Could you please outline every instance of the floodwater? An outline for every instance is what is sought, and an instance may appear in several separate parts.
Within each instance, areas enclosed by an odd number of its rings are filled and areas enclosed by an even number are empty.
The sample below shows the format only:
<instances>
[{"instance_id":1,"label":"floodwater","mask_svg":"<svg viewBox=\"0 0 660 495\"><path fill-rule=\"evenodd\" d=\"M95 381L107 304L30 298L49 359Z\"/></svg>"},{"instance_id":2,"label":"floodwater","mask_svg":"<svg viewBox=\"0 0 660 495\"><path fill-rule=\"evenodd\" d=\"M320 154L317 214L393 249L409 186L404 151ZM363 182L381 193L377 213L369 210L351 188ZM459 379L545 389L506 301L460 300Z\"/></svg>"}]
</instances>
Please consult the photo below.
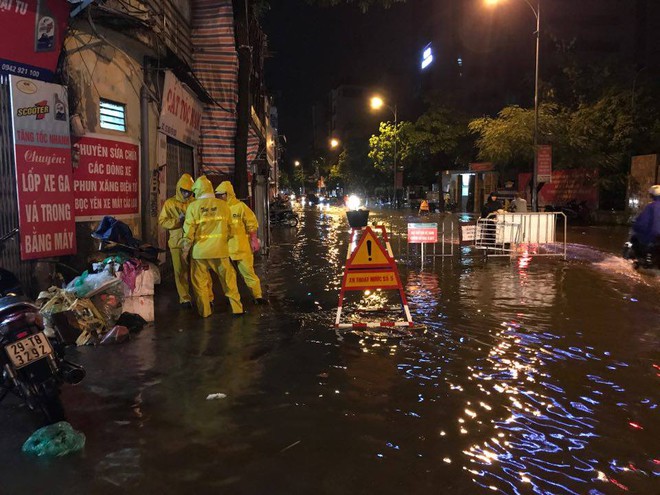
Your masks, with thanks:
<instances>
[{"instance_id":1,"label":"floodwater","mask_svg":"<svg viewBox=\"0 0 660 495\"><path fill-rule=\"evenodd\" d=\"M171 286L159 288L156 327L143 331L136 340L120 346L76 349L72 353L90 372L83 384L63 391L71 423L88 436L85 453L51 460L29 458L19 452L22 443L37 425L37 419L15 401L0 404L0 493L99 494L484 494L660 494L660 277L636 274L616 253L627 235L624 228L569 228L568 261L550 258L483 259L457 249L456 256L422 261L414 252L399 264L414 321L426 327L405 338L340 334L333 329L341 275L348 242L348 228L341 210L305 210L298 228L274 227L275 248L259 265L272 304L266 307L246 305L249 315L233 320L224 301L218 300L217 314L205 321L175 306ZM343 316L356 322L358 307L391 306L387 317L399 317L396 293L377 292L368 296L351 293ZM408 219L401 214L374 212L372 218L402 228ZM210 393L225 393L225 399L206 401ZM405 255L407 251L394 236L393 247Z\"/></svg>"}]
</instances>

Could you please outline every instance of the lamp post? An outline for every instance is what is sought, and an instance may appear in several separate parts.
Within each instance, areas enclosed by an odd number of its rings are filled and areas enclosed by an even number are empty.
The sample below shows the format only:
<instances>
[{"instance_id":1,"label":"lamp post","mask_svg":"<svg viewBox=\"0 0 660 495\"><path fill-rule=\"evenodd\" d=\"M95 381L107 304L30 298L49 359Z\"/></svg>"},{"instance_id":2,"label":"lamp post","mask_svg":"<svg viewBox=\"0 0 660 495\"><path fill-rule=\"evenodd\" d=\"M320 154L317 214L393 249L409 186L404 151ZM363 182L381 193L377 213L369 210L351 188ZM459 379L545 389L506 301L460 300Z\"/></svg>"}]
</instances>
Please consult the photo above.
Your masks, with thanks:
<instances>
[{"instance_id":1,"label":"lamp post","mask_svg":"<svg viewBox=\"0 0 660 495\"><path fill-rule=\"evenodd\" d=\"M532 179L532 203L533 211L538 211L538 149L539 127L539 70L540 48L541 9L541 0L536 0L536 7L532 4L530 0L524 0L532 11L536 19L536 33L535 67L534 112L534 161ZM494 6L505 0L484 0L487 6Z\"/></svg>"},{"instance_id":2,"label":"lamp post","mask_svg":"<svg viewBox=\"0 0 660 495\"><path fill-rule=\"evenodd\" d=\"M378 96L373 96L370 101L371 109L378 110L384 107L388 108L393 113L394 121L394 151L393 164L394 168L393 189L393 201L396 206L397 175L397 155L398 133L398 112L396 104L392 107L386 104L382 98Z\"/></svg>"},{"instance_id":3,"label":"lamp post","mask_svg":"<svg viewBox=\"0 0 660 495\"><path fill-rule=\"evenodd\" d=\"M300 167L301 171L302 181L301 193L303 197L305 194L305 182L304 169L302 163L297 160L293 163L296 167Z\"/></svg>"}]
</instances>

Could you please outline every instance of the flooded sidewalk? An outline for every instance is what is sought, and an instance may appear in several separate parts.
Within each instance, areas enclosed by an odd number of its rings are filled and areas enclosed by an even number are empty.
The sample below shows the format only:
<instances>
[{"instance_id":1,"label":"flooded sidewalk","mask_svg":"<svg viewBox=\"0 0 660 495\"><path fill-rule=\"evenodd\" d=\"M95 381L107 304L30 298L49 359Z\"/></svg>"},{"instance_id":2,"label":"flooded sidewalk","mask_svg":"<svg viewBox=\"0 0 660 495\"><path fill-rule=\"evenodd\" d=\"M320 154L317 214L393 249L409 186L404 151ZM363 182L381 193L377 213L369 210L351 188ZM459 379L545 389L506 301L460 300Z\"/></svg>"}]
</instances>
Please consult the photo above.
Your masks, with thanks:
<instances>
[{"instance_id":1,"label":"flooded sidewalk","mask_svg":"<svg viewBox=\"0 0 660 495\"><path fill-rule=\"evenodd\" d=\"M333 326L349 231L342 210L306 209L297 228L274 227L274 248L256 266L271 303L268 307L246 304L247 316L231 319L227 302L218 295L214 316L203 320L190 310L180 309L168 280L157 289L156 323L123 346L78 348L70 354L89 371L81 386L65 388L63 397L71 423L88 437L84 453L60 459L38 460L21 455L20 446L39 424L17 401L0 404L0 463L3 467L0 493L99 494L291 494L480 494L573 494L660 493L660 307L660 281L638 276L624 261L607 252L618 242L609 230L587 229L571 231L569 259L483 260L464 254L425 265L399 263L414 320L427 328L404 340L338 335ZM404 226L408 219L402 213L376 212L371 217ZM586 246L604 242L603 251ZM210 394L225 394L211 401Z\"/></svg>"}]
</instances>

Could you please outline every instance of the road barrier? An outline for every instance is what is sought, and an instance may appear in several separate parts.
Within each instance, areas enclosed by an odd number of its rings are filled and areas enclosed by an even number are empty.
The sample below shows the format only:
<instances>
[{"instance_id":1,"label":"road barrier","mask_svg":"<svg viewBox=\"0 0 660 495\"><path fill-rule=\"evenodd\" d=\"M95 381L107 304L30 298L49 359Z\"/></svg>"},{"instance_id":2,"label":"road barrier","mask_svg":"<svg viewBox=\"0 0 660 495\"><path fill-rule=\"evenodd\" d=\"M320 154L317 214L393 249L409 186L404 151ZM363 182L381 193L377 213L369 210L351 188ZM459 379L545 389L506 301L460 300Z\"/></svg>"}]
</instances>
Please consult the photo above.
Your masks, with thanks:
<instances>
[{"instance_id":1,"label":"road barrier","mask_svg":"<svg viewBox=\"0 0 660 495\"><path fill-rule=\"evenodd\" d=\"M560 256L566 259L567 245L567 219L565 214L561 212L530 212L526 213L513 213L491 214L487 218L477 220L473 244L476 249L483 250L485 256L511 256L523 253L528 256ZM560 241L557 237L557 226L560 221L563 222L563 236Z\"/></svg>"},{"instance_id":2,"label":"road barrier","mask_svg":"<svg viewBox=\"0 0 660 495\"><path fill-rule=\"evenodd\" d=\"M425 258L436 258L453 257L461 252L460 246L469 247L476 250L485 256L550 256L566 258L567 246L567 218L563 212L529 212L527 213L508 213L492 214L488 218L468 221L463 221L461 214L447 214L423 217L426 222L421 219L407 224L405 228L393 223L386 225L391 237L394 250L393 257L409 261L421 258L423 263ZM430 235L432 229L437 230L433 238Z\"/></svg>"},{"instance_id":3,"label":"road barrier","mask_svg":"<svg viewBox=\"0 0 660 495\"><path fill-rule=\"evenodd\" d=\"M387 327L410 327L414 326L402 283L400 278L385 226L381 225L376 225L372 227L352 228L347 254L346 262L343 274L335 323L335 328L346 329L357 329ZM405 320L389 321L341 323L342 311L346 293L353 291L363 292L372 290L396 290L399 294ZM356 245L355 240L359 234L359 239ZM380 231L380 239L376 235Z\"/></svg>"}]
</instances>

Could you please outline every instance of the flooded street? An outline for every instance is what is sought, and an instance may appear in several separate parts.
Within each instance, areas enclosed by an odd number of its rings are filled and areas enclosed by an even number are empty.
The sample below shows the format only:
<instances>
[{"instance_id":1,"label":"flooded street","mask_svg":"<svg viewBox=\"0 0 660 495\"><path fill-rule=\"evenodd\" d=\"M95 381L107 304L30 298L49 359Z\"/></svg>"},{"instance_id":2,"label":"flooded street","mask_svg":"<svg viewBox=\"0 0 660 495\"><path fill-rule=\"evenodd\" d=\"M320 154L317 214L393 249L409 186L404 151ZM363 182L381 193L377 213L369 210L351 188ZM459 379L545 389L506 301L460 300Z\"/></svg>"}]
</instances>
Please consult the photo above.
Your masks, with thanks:
<instances>
[{"instance_id":1,"label":"flooded street","mask_svg":"<svg viewBox=\"0 0 660 495\"><path fill-rule=\"evenodd\" d=\"M172 286L160 286L155 325L124 346L75 349L71 356L86 366L89 375L79 387L65 387L64 398L71 423L88 437L84 453L60 459L36 460L19 453L22 444L38 423L17 401L0 405L0 494L37 493L60 494L443 494L659 494L660 486L660 277L641 276L614 254L626 238L626 228L569 228L569 260L532 258L488 260L457 250L456 256L425 262L414 256L398 264L414 321L427 327L409 338L395 339L338 335L333 326L349 232L343 211L308 209L297 228L273 227L274 249L257 266L272 304L267 307L245 304L249 314L240 319L229 318L227 302L218 300L214 317L204 320L176 306ZM403 229L407 220L401 213L373 212L371 221L383 220ZM206 401L211 393L226 393L226 399Z\"/></svg>"}]
</instances>

